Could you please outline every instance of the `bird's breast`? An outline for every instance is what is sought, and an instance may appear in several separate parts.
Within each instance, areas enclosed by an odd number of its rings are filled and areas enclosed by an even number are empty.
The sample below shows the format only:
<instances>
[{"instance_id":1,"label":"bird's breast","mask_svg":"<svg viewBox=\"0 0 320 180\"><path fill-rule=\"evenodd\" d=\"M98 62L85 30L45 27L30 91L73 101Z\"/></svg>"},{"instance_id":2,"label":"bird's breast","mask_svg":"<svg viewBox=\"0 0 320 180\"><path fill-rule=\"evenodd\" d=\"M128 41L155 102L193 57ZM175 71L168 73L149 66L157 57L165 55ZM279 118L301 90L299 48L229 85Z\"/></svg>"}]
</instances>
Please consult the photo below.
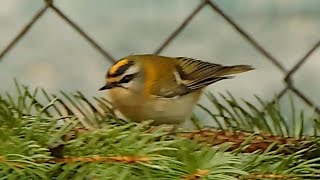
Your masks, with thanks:
<instances>
[{"instance_id":1,"label":"bird's breast","mask_svg":"<svg viewBox=\"0 0 320 180\"><path fill-rule=\"evenodd\" d=\"M142 94L132 92L126 89L115 88L117 89L110 89L109 96L114 106L125 116L129 119L138 122L145 120L154 120L155 124L178 124L182 122L190 116L192 112L194 107L198 100L202 92L198 91L182 96L174 98L164 98L154 97L150 96L146 97Z\"/></svg>"}]
</instances>

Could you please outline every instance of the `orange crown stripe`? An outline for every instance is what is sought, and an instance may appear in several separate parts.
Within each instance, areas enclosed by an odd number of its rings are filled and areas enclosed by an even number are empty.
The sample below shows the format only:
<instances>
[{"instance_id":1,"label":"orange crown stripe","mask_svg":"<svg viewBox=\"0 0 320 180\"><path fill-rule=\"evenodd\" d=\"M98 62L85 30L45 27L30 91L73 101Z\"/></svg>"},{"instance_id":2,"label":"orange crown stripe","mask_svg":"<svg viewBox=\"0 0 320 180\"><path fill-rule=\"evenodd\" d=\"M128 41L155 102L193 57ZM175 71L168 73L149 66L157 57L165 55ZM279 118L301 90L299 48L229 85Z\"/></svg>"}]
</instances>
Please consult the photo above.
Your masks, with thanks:
<instances>
[{"instance_id":1,"label":"orange crown stripe","mask_svg":"<svg viewBox=\"0 0 320 180\"><path fill-rule=\"evenodd\" d=\"M116 72L120 67L129 63L128 59L124 59L119 61L111 67L109 73L111 74L115 74Z\"/></svg>"}]
</instances>

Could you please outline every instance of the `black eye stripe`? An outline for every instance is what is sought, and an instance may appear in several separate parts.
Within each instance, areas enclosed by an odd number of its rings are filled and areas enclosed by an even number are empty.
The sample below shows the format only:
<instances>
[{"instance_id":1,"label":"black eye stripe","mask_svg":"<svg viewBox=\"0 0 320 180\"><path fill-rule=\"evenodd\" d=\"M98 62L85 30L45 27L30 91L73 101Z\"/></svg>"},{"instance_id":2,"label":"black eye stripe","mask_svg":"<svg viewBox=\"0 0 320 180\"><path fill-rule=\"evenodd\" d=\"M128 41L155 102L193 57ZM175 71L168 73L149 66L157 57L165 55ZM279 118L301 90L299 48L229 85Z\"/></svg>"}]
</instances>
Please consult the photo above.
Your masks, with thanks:
<instances>
[{"instance_id":1,"label":"black eye stripe","mask_svg":"<svg viewBox=\"0 0 320 180\"><path fill-rule=\"evenodd\" d=\"M121 66L112 74L109 73L111 72L108 72L107 77L116 77L121 75L126 72L127 69L133 65L133 61L129 61L128 63Z\"/></svg>"},{"instance_id":2,"label":"black eye stripe","mask_svg":"<svg viewBox=\"0 0 320 180\"><path fill-rule=\"evenodd\" d=\"M123 83L127 83L131 81L135 76L137 74L129 74L131 75L127 75L122 78L119 82L120 84Z\"/></svg>"}]
</instances>

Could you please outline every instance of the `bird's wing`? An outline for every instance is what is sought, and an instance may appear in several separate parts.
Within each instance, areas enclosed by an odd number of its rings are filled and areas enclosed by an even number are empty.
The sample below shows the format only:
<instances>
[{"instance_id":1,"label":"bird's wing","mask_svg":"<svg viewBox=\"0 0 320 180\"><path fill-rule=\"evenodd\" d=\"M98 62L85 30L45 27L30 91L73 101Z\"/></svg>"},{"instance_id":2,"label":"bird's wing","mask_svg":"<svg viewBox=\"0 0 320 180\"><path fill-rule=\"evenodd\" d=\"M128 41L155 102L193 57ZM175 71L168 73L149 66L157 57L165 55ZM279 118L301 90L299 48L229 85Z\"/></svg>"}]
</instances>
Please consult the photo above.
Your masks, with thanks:
<instances>
[{"instance_id":1,"label":"bird's wing","mask_svg":"<svg viewBox=\"0 0 320 180\"><path fill-rule=\"evenodd\" d=\"M226 76L221 72L225 71L226 67L219 64L216 64L202 61L190 58L181 57L177 57L178 61L177 62L176 68L179 75L181 79L181 83L179 83L190 91L197 90L209 85L210 84L217 82L224 79L228 79L232 77Z\"/></svg>"},{"instance_id":2,"label":"bird's wing","mask_svg":"<svg viewBox=\"0 0 320 180\"><path fill-rule=\"evenodd\" d=\"M217 82L221 80L228 79L232 78L234 76L229 76L227 75L236 74L254 69L250 66L246 65L224 66L223 65L206 62L190 58L182 57L177 57L176 70L175 74L174 74L177 86L167 91L163 91L163 93L159 93L160 96L170 98L172 97L185 95L197 90L201 89L213 83Z\"/></svg>"}]
</instances>

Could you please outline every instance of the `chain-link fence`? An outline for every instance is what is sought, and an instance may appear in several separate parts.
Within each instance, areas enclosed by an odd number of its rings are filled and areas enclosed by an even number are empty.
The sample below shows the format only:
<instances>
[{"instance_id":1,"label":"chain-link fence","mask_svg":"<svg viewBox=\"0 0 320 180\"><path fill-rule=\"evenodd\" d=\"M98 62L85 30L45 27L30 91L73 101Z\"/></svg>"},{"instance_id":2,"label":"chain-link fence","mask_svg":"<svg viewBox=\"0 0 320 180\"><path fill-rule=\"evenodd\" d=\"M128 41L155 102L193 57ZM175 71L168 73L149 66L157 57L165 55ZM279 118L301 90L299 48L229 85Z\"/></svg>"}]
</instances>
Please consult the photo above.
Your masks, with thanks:
<instances>
[{"instance_id":1,"label":"chain-link fence","mask_svg":"<svg viewBox=\"0 0 320 180\"><path fill-rule=\"evenodd\" d=\"M206 0L202 0L193 10L178 26L166 39L165 41L161 43L159 47L154 53L159 55L164 49L168 47L175 38L181 34L182 30L184 30L189 23L193 20L196 15L204 9L204 7L210 7L210 9L218 14L240 35L245 39L259 52L277 69L282 72L283 76L280 80L284 81L285 86L278 94L278 98L280 98L288 92L290 91L303 100L308 106L315 108L315 111L320 114L320 110L319 106L312 101L311 98L306 96L302 91L297 88L293 82L292 76L298 71L309 58L312 53L317 50L320 45L320 40L309 50L305 54L291 69L287 69L280 63L281 61L273 56L273 54L268 51L261 45L256 41L254 37L250 36L238 23L221 9L214 1ZM1 51L0 56L0 61L2 61L6 54L10 52L14 47L30 30L35 23L40 20L44 13L50 9L58 16L62 19L86 40L96 49L98 53L102 54L107 61L114 62L115 60L109 52L103 48L91 37L88 34L84 29L77 24L55 5L53 0L44 0L44 6L39 10L34 15L30 20L20 31L6 47Z\"/></svg>"}]
</instances>

